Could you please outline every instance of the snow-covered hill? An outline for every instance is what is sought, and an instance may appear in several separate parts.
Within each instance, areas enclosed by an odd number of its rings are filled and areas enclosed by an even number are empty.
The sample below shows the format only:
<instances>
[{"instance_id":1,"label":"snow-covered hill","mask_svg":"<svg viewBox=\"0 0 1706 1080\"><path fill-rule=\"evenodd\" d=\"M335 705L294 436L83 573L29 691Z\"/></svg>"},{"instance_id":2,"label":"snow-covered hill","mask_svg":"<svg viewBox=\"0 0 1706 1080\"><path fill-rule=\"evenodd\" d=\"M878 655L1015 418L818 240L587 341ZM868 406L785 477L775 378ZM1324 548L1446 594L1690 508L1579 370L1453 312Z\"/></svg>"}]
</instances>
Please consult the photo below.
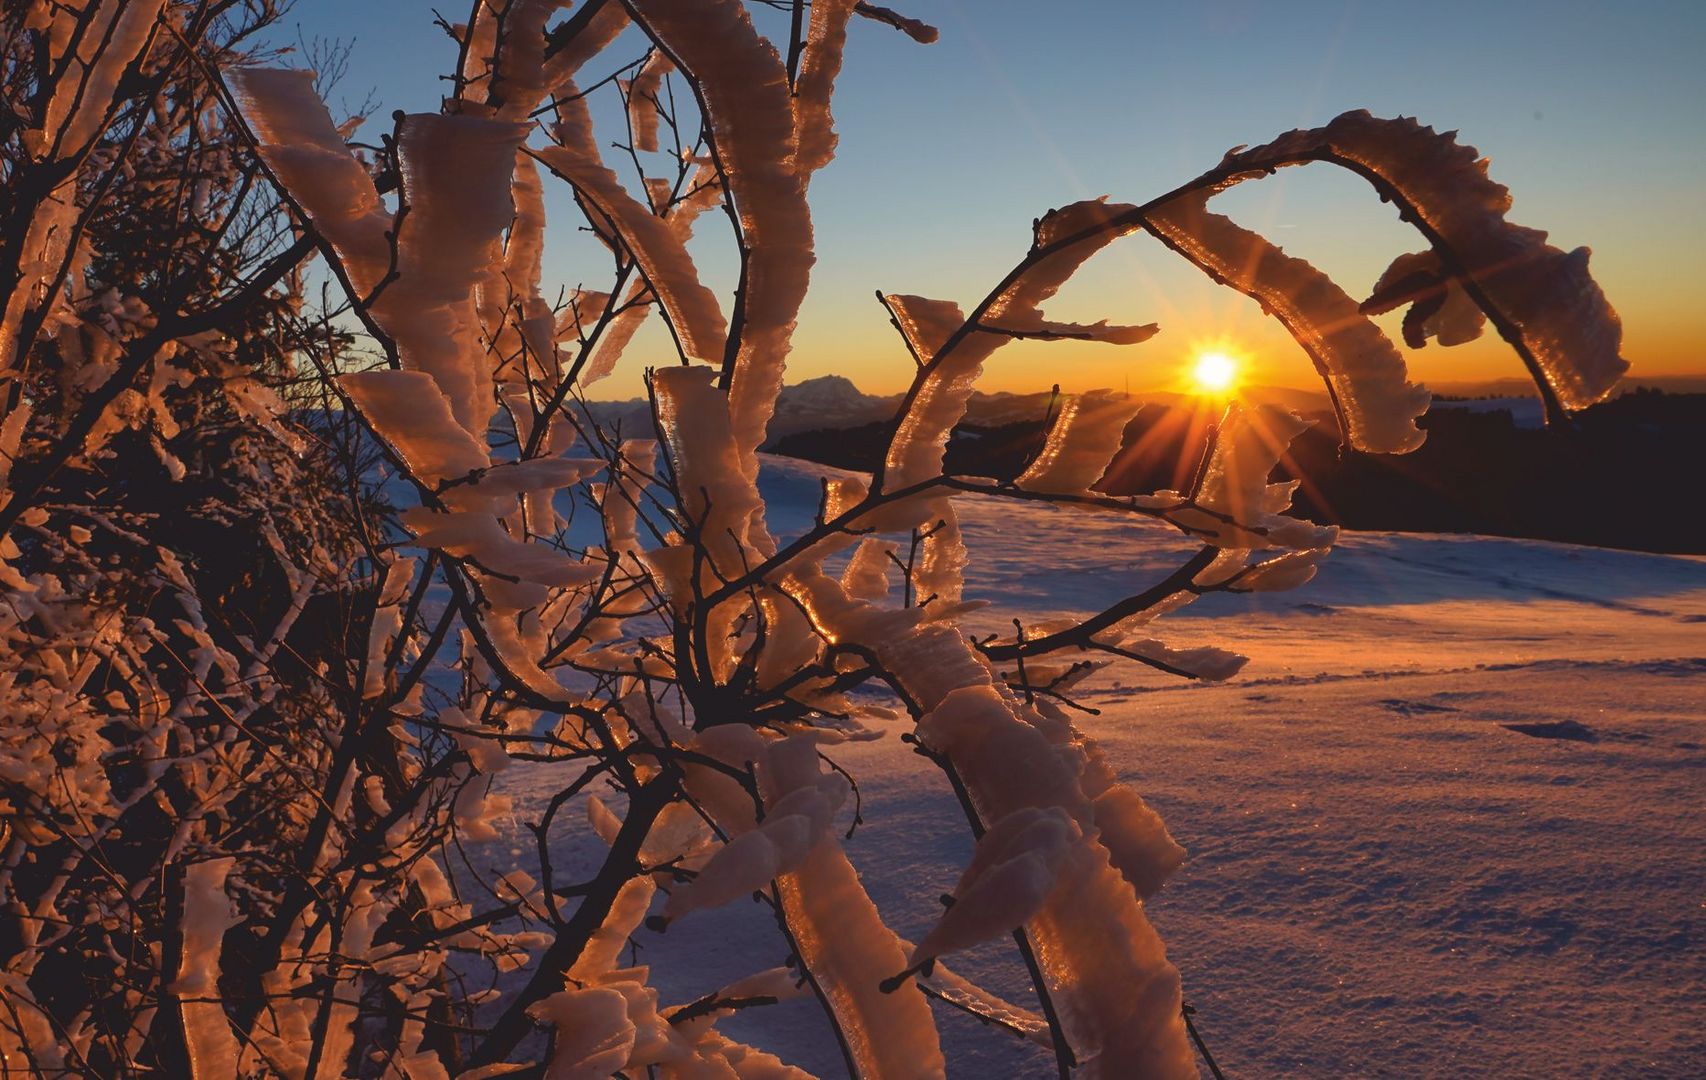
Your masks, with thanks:
<instances>
[{"instance_id":1,"label":"snow-covered hill","mask_svg":"<svg viewBox=\"0 0 1706 1080\"><path fill-rule=\"evenodd\" d=\"M1129 668L1091 682L1081 723L1164 816L1193 858L1150 906L1211 1049L1230 1077L1699 1077L1706 1069L1706 571L1706 560L1477 537L1349 534L1313 583L1294 593L1205 600L1160 624L1170 643L1227 645L1253 657L1245 673L1227 685L1188 685ZM958 503L973 558L967 592L1003 602L979 617L991 624L1057 610L1087 611L1172 564L1180 539L1150 525L968 498ZM887 919L905 936L931 925L970 848L962 819L939 773L896 739L889 737L832 754L859 779L866 822L846 845ZM737 904L638 939L667 1000L688 1001L732 978L781 962L788 948L758 905ZM840 1056L811 1003L799 1001L740 1014L723 1026L822 1076L841 1076ZM941 1015L952 1076L1051 1076L1053 1062L1043 1050L960 1015ZM817 498L819 467L771 458L761 481L779 531L805 527ZM953 965L1020 1003L1029 997L1011 949L994 944ZM560 778L515 769L519 816L528 817Z\"/></svg>"}]
</instances>

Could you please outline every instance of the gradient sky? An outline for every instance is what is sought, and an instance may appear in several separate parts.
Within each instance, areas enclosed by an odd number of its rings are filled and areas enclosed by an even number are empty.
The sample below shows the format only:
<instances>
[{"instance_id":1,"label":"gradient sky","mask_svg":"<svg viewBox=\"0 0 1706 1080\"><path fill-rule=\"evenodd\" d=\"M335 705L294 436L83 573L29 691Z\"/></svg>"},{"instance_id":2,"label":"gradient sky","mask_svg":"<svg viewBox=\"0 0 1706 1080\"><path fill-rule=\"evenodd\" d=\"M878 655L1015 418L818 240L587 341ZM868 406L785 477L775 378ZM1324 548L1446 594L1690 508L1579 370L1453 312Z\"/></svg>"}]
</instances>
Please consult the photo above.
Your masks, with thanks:
<instances>
[{"instance_id":1,"label":"gradient sky","mask_svg":"<svg viewBox=\"0 0 1706 1080\"><path fill-rule=\"evenodd\" d=\"M884 26L855 19L835 103L839 156L812 184L818 258L789 369L789 381L840 372L873 393L900 390L912 366L872 293L877 289L976 302L1026 251L1031 220L1050 207L1097 194L1139 203L1211 167L1231 145L1261 143L1290 128L1319 125L1345 109L1414 116L1479 148L1515 197L1512 220L1549 231L1558 247L1591 246L1594 272L1622 316L1633 375L1706 374L1706 300L1699 282L1706 232L1706 1L1418 3L1228 0L1187 3L888 0L892 7L941 27L939 42L923 47ZM1161 323L1162 334L1141 346L1017 342L996 355L981 384L986 389L1177 386L1190 357L1206 342L1223 341L1249 358L1249 379L1276 385L1316 385L1306 357L1250 300L1214 285L1152 240L1136 236L1099 255L1047 309L1052 318ZM1358 178L1320 163L1247 184L1216 199L1215 207L1321 267L1354 295L1363 295L1392 257L1423 244ZM284 32L351 43L353 65L332 99L335 114L371 93L380 113L433 110L456 54L423 0L299 0ZM1498 343L1485 341L1451 350L1434 345L1410 354L1413 372L1430 383L1522 375L1521 363ZM597 285L608 259L568 230L572 205L560 190L549 201L557 226L548 249L547 286ZM653 324L597 397L637 394L644 365L674 362L667 338ZM729 293L733 278L727 231L709 214L692 249L711 284ZM644 49L625 38L590 70L600 75ZM784 31L774 12L758 12L761 30ZM445 0L438 10L461 18L467 0Z\"/></svg>"}]
</instances>

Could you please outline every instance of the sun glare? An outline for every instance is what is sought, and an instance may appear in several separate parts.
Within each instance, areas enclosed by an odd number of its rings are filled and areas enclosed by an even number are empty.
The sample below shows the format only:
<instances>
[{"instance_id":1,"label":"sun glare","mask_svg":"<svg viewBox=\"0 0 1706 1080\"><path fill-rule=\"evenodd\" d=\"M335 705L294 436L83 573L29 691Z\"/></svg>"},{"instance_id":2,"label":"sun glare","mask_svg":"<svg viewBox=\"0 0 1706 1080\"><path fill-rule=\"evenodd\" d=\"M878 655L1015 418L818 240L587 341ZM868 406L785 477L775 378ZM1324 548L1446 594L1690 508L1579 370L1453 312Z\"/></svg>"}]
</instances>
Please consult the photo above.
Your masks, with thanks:
<instances>
[{"instance_id":1,"label":"sun glare","mask_svg":"<svg viewBox=\"0 0 1706 1080\"><path fill-rule=\"evenodd\" d=\"M1191 376L1198 393L1216 396L1228 394L1236 387L1239 371L1239 364L1232 356L1220 351L1207 351L1198 354L1191 371Z\"/></svg>"}]
</instances>

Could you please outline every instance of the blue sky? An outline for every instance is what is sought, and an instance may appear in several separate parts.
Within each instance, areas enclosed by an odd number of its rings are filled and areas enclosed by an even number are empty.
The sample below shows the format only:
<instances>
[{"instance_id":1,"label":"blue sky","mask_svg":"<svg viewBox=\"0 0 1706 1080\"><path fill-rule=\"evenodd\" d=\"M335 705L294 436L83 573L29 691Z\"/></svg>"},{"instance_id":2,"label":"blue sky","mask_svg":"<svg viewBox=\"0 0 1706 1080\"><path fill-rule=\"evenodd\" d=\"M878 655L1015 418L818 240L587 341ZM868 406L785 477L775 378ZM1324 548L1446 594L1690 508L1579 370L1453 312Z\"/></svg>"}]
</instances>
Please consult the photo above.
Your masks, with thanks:
<instances>
[{"instance_id":1,"label":"blue sky","mask_svg":"<svg viewBox=\"0 0 1706 1080\"><path fill-rule=\"evenodd\" d=\"M1083 196L1142 202L1211 166L1230 145L1264 142L1288 128L1321 124L1346 108L1417 117L1478 147L1515 197L1513 220L1550 231L1559 247L1592 246L1594 270L1625 319L1626 353L1640 375L1706 371L1706 308L1697 279L1706 238L1706 2L1405 3L1239 0L1181 4L896 0L890 6L941 27L939 42L922 47L884 26L856 19L834 107L841 149L812 187L819 257L791 364L790 380L839 371L874 392L899 389L911 367L871 294L878 288L975 302L1024 252L1034 216ZM1311 375L1302 355L1243 298L1212 286L1151 241L1137 237L1098 257L1049 310L1054 317L1162 323L1162 335L1135 348L1052 343L1008 346L985 376L990 389L1168 385L1199 343L1222 338L1249 356L1252 379L1304 385ZM1354 295L1365 290L1393 256L1421 245L1357 179L1320 165L1289 170L1216 199L1216 207L1332 273ZM455 48L432 23L432 4L413 0L299 0L284 32L353 42L353 66L332 101L356 104L371 90L380 112L433 110ZM1492 343L1412 354L1414 369L1431 381L1521 374L1519 365ZM547 280L594 285L603 267L596 253L561 227L550 250ZM726 237L707 218L694 252L714 284L730 281ZM633 359L607 392L635 393L644 363L668 362L666 338L641 336ZM559 226L571 226L561 194L551 202ZM759 11L760 29L783 29L774 12ZM446 16L462 18L466 0L447 0ZM598 71L628 60L621 43Z\"/></svg>"}]
</instances>

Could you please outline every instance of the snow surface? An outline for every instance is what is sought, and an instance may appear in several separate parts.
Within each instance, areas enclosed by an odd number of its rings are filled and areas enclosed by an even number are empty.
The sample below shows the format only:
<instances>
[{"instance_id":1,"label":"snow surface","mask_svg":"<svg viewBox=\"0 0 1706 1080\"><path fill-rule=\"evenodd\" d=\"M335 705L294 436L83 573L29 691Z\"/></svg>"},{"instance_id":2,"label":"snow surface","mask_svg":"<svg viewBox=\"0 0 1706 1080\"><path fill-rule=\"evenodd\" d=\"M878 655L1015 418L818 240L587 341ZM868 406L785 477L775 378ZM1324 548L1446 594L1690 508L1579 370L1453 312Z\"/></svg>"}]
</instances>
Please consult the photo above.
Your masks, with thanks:
<instances>
[{"instance_id":1,"label":"snow surface","mask_svg":"<svg viewBox=\"0 0 1706 1080\"><path fill-rule=\"evenodd\" d=\"M1134 666L1105 671L1083 685L1082 701L1101 712L1078 720L1190 851L1190 860L1149 905L1209 1046L1229 1076L1695 1077L1706 1074L1706 831L1706 560L1463 535L1347 533L1313 582L1292 593L1208 597L1156 625L1171 646L1222 645L1253 657L1229 684L1186 684ZM1001 600L966 620L973 629L1007 627L1009 618L1093 610L1168 571L1192 545L1152 524L967 496L956 501L971 559L966 597ZM830 751L858 780L865 822L845 847L890 926L913 942L929 931L971 854L971 839L942 774L894 737L911 725L896 723L886 739ZM665 1003L679 1003L782 962L788 950L766 908L742 901L634 939ZM823 1077L845 1075L831 1035L810 996L731 1016L718 1027ZM937 1005L950 1077L1050 1076L1054 1065L1046 1049ZM808 525L825 467L765 456L760 485L779 537ZM1035 1007L1011 944L1000 940L948 958L950 968L1017 1004ZM520 819L530 819L567 773L519 763L503 775ZM564 876L594 869L602 847L584 827L557 852ZM532 842L513 825L503 837L521 854Z\"/></svg>"}]
</instances>

